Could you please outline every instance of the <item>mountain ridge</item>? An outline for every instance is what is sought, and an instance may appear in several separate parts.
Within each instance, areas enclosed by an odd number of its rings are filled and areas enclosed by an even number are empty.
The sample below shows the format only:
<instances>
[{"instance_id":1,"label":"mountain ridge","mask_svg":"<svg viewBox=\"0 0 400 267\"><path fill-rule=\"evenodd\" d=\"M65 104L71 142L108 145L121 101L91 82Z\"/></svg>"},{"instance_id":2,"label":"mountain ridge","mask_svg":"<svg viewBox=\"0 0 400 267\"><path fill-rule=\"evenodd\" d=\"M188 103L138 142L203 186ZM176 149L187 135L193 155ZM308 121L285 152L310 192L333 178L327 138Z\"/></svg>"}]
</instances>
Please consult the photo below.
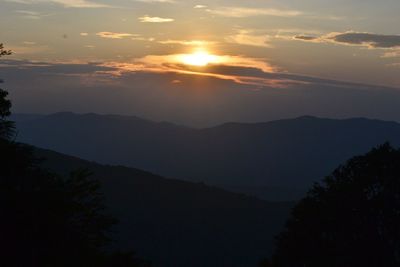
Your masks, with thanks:
<instances>
[{"instance_id":1,"label":"mountain ridge","mask_svg":"<svg viewBox=\"0 0 400 267\"><path fill-rule=\"evenodd\" d=\"M228 266L236 267L247 266L256 266L259 260L272 252L274 237L282 228L292 206L294 202L267 202L253 197L231 192L202 184L161 177L141 170L120 166L103 165L44 149L35 148L34 152L37 157L42 159L41 166L61 175L66 175L71 171L78 169L86 169L92 172L92 178L98 180L102 185L101 190L105 195L107 211L119 220L119 224L113 230L115 242L113 246L126 250L134 250L141 256L152 261L155 266L169 267L184 266L202 267L207 266L213 267Z\"/></svg>"},{"instance_id":2,"label":"mountain ridge","mask_svg":"<svg viewBox=\"0 0 400 267\"><path fill-rule=\"evenodd\" d=\"M209 128L198 129L166 123L157 123L150 121L133 119L95 114L83 115L71 113L62 113L29 120L16 117L19 141L105 164L122 165L138 168L169 177L196 182L204 182L210 185L224 186L228 189L239 186L250 187L282 187L299 189L297 196L288 196L287 200L298 199L314 183L333 171L337 166L356 154L365 153L373 147L388 141L395 146L400 146L400 124L396 122L357 118L341 120L304 116L298 118L251 124L231 123ZM264 197L257 192L258 197Z\"/></svg>"},{"instance_id":3,"label":"mountain ridge","mask_svg":"<svg viewBox=\"0 0 400 267\"><path fill-rule=\"evenodd\" d=\"M69 111L63 111L59 112L45 114L27 113L13 113L10 118L18 120L31 120L45 117L54 116L60 116L64 115L75 116L91 116L109 118L117 118L122 120L133 121L144 121L153 123L157 124L166 124L173 125L184 128L188 128L196 130L201 130L219 127L232 124L235 125L260 125L272 123L276 123L297 120L306 120L311 119L335 121L372 121L390 123L400 124L400 122L393 120L388 120L375 118L359 117L337 118L331 118L323 116L306 115L302 115L290 118L283 118L264 121L249 122L231 121L224 122L210 126L202 127L194 127L167 121L162 120L160 121L150 119L132 115L124 115L109 113L96 113L94 112L80 113Z\"/></svg>"}]
</instances>

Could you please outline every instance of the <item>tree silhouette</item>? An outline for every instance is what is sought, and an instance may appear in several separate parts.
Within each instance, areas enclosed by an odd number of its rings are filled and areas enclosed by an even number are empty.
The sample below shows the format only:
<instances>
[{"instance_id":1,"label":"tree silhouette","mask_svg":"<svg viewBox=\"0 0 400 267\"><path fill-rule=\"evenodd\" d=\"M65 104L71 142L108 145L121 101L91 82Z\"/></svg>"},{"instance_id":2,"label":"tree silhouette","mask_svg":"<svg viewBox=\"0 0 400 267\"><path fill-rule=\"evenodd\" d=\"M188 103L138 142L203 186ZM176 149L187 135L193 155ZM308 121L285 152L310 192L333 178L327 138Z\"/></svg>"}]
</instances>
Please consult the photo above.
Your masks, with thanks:
<instances>
[{"instance_id":1,"label":"tree silhouette","mask_svg":"<svg viewBox=\"0 0 400 267\"><path fill-rule=\"evenodd\" d=\"M146 266L128 253L112 253L107 250L110 240L108 236L111 226L117 221L111 217L104 214L103 195L99 193L99 182L89 179L89 173L84 170L73 171L69 177L61 177L40 168L38 164L39 162L33 155L31 147L9 141L5 139L0 139L0 160L1 164L0 175L0 240L1 244L0 255L0 266L60 266L64 267L81 266L105 267L110 266Z\"/></svg>"},{"instance_id":2,"label":"tree silhouette","mask_svg":"<svg viewBox=\"0 0 400 267\"><path fill-rule=\"evenodd\" d=\"M13 124L7 119L10 114L11 102L6 99L7 92L0 89L0 266L33 267L126 267L149 266L147 262L136 259L132 253L114 252L109 250L110 241L108 234L116 220L105 214L104 197L99 191L100 184L94 180L90 179L88 170L72 171L69 177L62 177L40 168L40 160L36 159L32 147L10 140ZM0 56L11 54L0 45Z\"/></svg>"},{"instance_id":3,"label":"tree silhouette","mask_svg":"<svg viewBox=\"0 0 400 267\"><path fill-rule=\"evenodd\" d=\"M14 133L14 128L15 130L14 123L11 121L7 120L7 118L10 114L11 105L11 101L7 99L8 92L4 90L0 89L0 138L3 138L8 139L12 137ZM0 79L0 83L2 82Z\"/></svg>"},{"instance_id":4,"label":"tree silhouette","mask_svg":"<svg viewBox=\"0 0 400 267\"><path fill-rule=\"evenodd\" d=\"M258 266L261 267L271 267L271 263L269 259L265 258L266 259L263 259L260 261Z\"/></svg>"},{"instance_id":5,"label":"tree silhouette","mask_svg":"<svg viewBox=\"0 0 400 267\"><path fill-rule=\"evenodd\" d=\"M365 155L356 157L337 169L320 184L316 184L308 194L294 209L285 229L277 238L277 248L272 259L272 266L277 267L370 267L389 267L400 266L400 150L393 149L388 143L374 149Z\"/></svg>"},{"instance_id":6,"label":"tree silhouette","mask_svg":"<svg viewBox=\"0 0 400 267\"><path fill-rule=\"evenodd\" d=\"M40 169L36 164L29 147L2 140L0 147L0 159L2 163L0 186L1 203L0 208L2 221L0 225L2 248L0 261L14 259L15 266L86 266L89 262L106 242L105 232L113 223L112 219L101 214L100 196L95 193L97 186L95 182L87 180L85 172L73 173L67 180Z\"/></svg>"},{"instance_id":7,"label":"tree silhouette","mask_svg":"<svg viewBox=\"0 0 400 267\"><path fill-rule=\"evenodd\" d=\"M61 177L40 168L40 161L35 158L31 147L0 138L0 235L0 266L65 267L106 267L110 266L123 267L149 266L147 262L136 259L132 253L113 252L109 250L108 246L110 242L108 235L112 225L116 223L115 219L104 214L103 195L99 193L99 182L89 179L89 173L84 170L73 171L69 177Z\"/></svg>"},{"instance_id":8,"label":"tree silhouette","mask_svg":"<svg viewBox=\"0 0 400 267\"><path fill-rule=\"evenodd\" d=\"M3 43L0 43L0 57L7 55L11 55L12 53L12 51L10 50L5 50L4 47Z\"/></svg>"},{"instance_id":9,"label":"tree silhouette","mask_svg":"<svg viewBox=\"0 0 400 267\"><path fill-rule=\"evenodd\" d=\"M10 114L11 105L11 101L7 99L8 93L7 91L3 90L0 87L0 138L11 138L14 132L14 123L10 121L6 120L6 119L11 113ZM7 55L11 55L13 53L9 50L5 50L3 45L4 44L0 43L0 57ZM4 82L0 78L0 83Z\"/></svg>"}]
</instances>

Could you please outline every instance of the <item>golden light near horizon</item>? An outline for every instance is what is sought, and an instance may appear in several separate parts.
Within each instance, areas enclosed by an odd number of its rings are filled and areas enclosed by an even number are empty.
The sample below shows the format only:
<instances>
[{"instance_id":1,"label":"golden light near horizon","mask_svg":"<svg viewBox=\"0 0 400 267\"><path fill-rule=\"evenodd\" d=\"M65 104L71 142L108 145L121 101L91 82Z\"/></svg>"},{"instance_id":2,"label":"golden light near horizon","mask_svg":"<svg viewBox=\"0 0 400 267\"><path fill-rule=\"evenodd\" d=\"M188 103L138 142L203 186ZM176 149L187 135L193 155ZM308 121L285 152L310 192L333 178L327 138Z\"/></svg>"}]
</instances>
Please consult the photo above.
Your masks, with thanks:
<instances>
[{"instance_id":1,"label":"golden light near horizon","mask_svg":"<svg viewBox=\"0 0 400 267\"><path fill-rule=\"evenodd\" d=\"M200 51L196 51L191 54L185 54L181 55L179 59L183 64L193 66L203 67L213 63L219 63L220 61L218 56L210 54L208 51L202 50L198 50Z\"/></svg>"}]
</instances>

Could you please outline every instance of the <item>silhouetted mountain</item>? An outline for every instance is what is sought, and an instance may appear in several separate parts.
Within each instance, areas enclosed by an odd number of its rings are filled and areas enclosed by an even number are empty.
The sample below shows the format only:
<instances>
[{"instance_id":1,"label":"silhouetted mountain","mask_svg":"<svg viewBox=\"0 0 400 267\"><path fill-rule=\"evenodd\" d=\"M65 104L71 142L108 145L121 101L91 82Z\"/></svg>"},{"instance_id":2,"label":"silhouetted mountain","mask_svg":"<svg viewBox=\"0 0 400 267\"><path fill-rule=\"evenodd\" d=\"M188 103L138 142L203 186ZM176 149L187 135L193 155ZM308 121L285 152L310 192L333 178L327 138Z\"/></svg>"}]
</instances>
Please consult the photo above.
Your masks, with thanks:
<instances>
[{"instance_id":1,"label":"silhouetted mountain","mask_svg":"<svg viewBox=\"0 0 400 267\"><path fill-rule=\"evenodd\" d=\"M86 161L47 150L36 149L36 156L48 159L43 162L44 167L61 174L65 174L72 170L80 168L86 168L93 172L93 177L100 180L106 197L106 202L112 214L120 220L116 230L116 247L121 247L127 249L134 249L142 256L153 261L155 266L170 267L205 267L239 267L256 266L257 261L267 253L271 251L274 243L273 238L283 227L293 203L286 202L276 203L268 202L197 183L186 182L172 179L168 179L146 172L135 169L117 166L108 166Z\"/></svg>"},{"instance_id":2,"label":"silhouetted mountain","mask_svg":"<svg viewBox=\"0 0 400 267\"><path fill-rule=\"evenodd\" d=\"M229 123L206 129L194 129L167 123L159 123L131 117L89 114L58 113L29 119L16 117L19 132L18 139L31 144L102 163L119 164L135 167L171 177L221 186L238 191L272 198L271 191L281 187L283 193L277 194L284 198L297 197L315 181L319 180L334 169L339 164L354 155L367 152L370 148L389 140L396 146L400 145L400 123L357 118L344 120L324 119L307 116L294 119L282 120L264 123Z\"/></svg>"}]
</instances>

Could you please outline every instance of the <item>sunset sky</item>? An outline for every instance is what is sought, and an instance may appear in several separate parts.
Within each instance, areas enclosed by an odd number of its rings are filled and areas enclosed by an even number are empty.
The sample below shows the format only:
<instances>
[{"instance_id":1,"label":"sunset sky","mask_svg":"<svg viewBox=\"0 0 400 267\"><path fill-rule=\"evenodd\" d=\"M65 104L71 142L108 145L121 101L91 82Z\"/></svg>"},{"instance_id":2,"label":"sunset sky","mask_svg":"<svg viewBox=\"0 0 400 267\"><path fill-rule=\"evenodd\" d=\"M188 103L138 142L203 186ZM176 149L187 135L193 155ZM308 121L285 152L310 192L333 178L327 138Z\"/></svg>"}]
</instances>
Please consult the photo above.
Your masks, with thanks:
<instances>
[{"instance_id":1,"label":"sunset sky","mask_svg":"<svg viewBox=\"0 0 400 267\"><path fill-rule=\"evenodd\" d=\"M15 54L1 60L0 74L6 83L2 86L10 91L15 112L44 113L63 111L108 113L134 115L156 120L165 120L189 125L204 126L231 121L254 122L305 115L332 117L367 117L400 121L400 1L396 0L256 0L252 1L226 0L200 1L176 0L0 0L0 41Z\"/></svg>"}]
</instances>

